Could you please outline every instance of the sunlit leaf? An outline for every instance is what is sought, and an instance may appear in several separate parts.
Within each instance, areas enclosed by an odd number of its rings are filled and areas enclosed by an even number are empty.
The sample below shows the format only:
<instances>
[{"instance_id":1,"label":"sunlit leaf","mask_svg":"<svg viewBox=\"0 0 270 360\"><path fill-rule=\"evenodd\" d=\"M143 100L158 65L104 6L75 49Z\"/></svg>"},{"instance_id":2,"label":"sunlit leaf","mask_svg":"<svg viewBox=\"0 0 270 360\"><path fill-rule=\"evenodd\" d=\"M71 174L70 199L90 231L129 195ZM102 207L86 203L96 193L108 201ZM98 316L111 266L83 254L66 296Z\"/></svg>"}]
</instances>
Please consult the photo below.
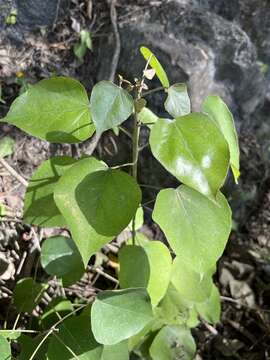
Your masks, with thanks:
<instances>
[{"instance_id":1,"label":"sunlit leaf","mask_svg":"<svg viewBox=\"0 0 270 360\"><path fill-rule=\"evenodd\" d=\"M111 239L97 233L87 220L77 202L76 197L76 190L79 184L90 174L97 171L106 169L107 168L106 164L91 157L80 160L69 169L60 179L55 188L54 197L55 202L65 219L72 234L72 238L76 244L79 251L83 259L84 264L86 268L89 258Z\"/></svg>"},{"instance_id":2,"label":"sunlit leaf","mask_svg":"<svg viewBox=\"0 0 270 360\"><path fill-rule=\"evenodd\" d=\"M6 117L0 120L16 126L29 134L47 141L55 143L75 143L83 141L89 138L94 133L94 127L91 123L91 119L88 96L83 86L77 81L73 79L65 77L55 77L42 80L30 87L12 103L11 107Z\"/></svg>"},{"instance_id":3,"label":"sunlit leaf","mask_svg":"<svg viewBox=\"0 0 270 360\"><path fill-rule=\"evenodd\" d=\"M144 288L134 288L132 289L109 291L105 291L98 294L92 306L91 312L92 328L95 338L100 343L106 345L113 345L122 341L136 334L144 328L152 319L152 311L150 298Z\"/></svg>"},{"instance_id":4,"label":"sunlit leaf","mask_svg":"<svg viewBox=\"0 0 270 360\"><path fill-rule=\"evenodd\" d=\"M149 66L150 64L151 68L155 70L155 73L161 83L163 87L169 87L169 81L166 73L162 66L156 57L148 48L143 46L143 47L140 48L140 51L146 61L148 61L150 58Z\"/></svg>"},{"instance_id":5,"label":"sunlit leaf","mask_svg":"<svg viewBox=\"0 0 270 360\"><path fill-rule=\"evenodd\" d=\"M211 294L209 298L204 302L199 303L195 305L196 308L198 312L204 319L210 323L214 324L218 322L220 320L221 308L220 297L219 292L216 286L213 283Z\"/></svg>"},{"instance_id":6,"label":"sunlit leaf","mask_svg":"<svg viewBox=\"0 0 270 360\"><path fill-rule=\"evenodd\" d=\"M227 142L218 127L208 116L201 113L194 113L180 117L172 121L164 119L159 119L151 129L150 142L151 148L154 155L161 164L173 175L180 181L205 195L210 198L214 199L218 191L223 184L228 171L229 159L229 151Z\"/></svg>"},{"instance_id":7,"label":"sunlit leaf","mask_svg":"<svg viewBox=\"0 0 270 360\"><path fill-rule=\"evenodd\" d=\"M160 191L157 197L152 217L159 225L165 234L170 245L176 254L191 268L200 273L207 271L215 266L216 262L223 252L231 230L231 211L227 201L221 192L217 193L216 204L198 192L184 185L180 185L177 189L165 189Z\"/></svg>"},{"instance_id":8,"label":"sunlit leaf","mask_svg":"<svg viewBox=\"0 0 270 360\"><path fill-rule=\"evenodd\" d=\"M11 350L9 342L1 335L0 336L0 360L8 360L12 359L11 352Z\"/></svg>"},{"instance_id":9,"label":"sunlit leaf","mask_svg":"<svg viewBox=\"0 0 270 360\"><path fill-rule=\"evenodd\" d=\"M235 128L234 121L232 114L227 106L219 96L208 96L205 100L202 106L203 111L209 115L219 126L224 136L228 143L230 152L230 162L233 174L236 182L240 175L239 166L239 147L237 133Z\"/></svg>"},{"instance_id":10,"label":"sunlit leaf","mask_svg":"<svg viewBox=\"0 0 270 360\"><path fill-rule=\"evenodd\" d=\"M190 98L189 97L186 84L182 83L178 83L169 87L167 91L168 91L168 95L164 105L167 111L173 118L177 118L177 117L189 114L191 110Z\"/></svg>"}]
</instances>

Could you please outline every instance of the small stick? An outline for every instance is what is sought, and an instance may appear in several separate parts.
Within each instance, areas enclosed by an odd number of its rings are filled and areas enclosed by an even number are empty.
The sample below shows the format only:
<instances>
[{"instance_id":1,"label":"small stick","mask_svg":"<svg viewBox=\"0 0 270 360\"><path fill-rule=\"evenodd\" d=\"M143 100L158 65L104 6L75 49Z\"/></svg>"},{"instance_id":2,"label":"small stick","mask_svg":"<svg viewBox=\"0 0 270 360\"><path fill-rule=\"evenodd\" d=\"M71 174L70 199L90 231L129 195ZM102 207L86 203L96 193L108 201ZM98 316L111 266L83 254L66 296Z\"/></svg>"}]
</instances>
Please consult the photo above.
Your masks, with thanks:
<instances>
[{"instance_id":1,"label":"small stick","mask_svg":"<svg viewBox=\"0 0 270 360\"><path fill-rule=\"evenodd\" d=\"M3 158L0 158L0 162L5 169L15 178L23 185L26 187L28 186L28 182L22 176L16 172L16 170L11 167Z\"/></svg>"}]
</instances>

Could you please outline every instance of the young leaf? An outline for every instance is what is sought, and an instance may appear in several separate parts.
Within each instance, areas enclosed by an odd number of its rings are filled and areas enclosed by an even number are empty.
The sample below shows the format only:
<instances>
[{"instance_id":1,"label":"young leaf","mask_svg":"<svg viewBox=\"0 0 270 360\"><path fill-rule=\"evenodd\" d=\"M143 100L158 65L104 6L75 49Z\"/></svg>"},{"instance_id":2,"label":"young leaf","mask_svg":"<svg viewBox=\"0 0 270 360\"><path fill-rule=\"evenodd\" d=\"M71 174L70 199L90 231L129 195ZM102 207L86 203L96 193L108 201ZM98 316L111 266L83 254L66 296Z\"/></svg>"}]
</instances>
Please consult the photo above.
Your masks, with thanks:
<instances>
[{"instance_id":1,"label":"young leaf","mask_svg":"<svg viewBox=\"0 0 270 360\"><path fill-rule=\"evenodd\" d=\"M95 85L92 91L90 102L93 121L96 127L97 133L101 133L118 125L124 122L132 113L134 108L134 104L132 96L125 90L118 86L108 81L101 81Z\"/></svg>"},{"instance_id":2,"label":"young leaf","mask_svg":"<svg viewBox=\"0 0 270 360\"><path fill-rule=\"evenodd\" d=\"M158 120L158 117L148 108L144 107L138 114L138 118L139 122L140 122L146 125L150 128L151 128L154 123Z\"/></svg>"},{"instance_id":3,"label":"young leaf","mask_svg":"<svg viewBox=\"0 0 270 360\"><path fill-rule=\"evenodd\" d=\"M155 70L155 73L161 83L164 88L169 87L169 81L165 71L160 63L154 54L146 47L142 47L141 46L140 51L146 61L148 61L151 56L151 59L149 63L150 67Z\"/></svg>"},{"instance_id":4,"label":"young leaf","mask_svg":"<svg viewBox=\"0 0 270 360\"><path fill-rule=\"evenodd\" d=\"M66 226L66 222L56 205L53 196L54 189L58 181L65 171L71 167L76 162L73 158L65 156L58 156L43 162L34 172L30 181L25 195L24 204L24 222L27 223L45 227Z\"/></svg>"},{"instance_id":5,"label":"young leaf","mask_svg":"<svg viewBox=\"0 0 270 360\"><path fill-rule=\"evenodd\" d=\"M62 278L64 287L68 287L80 279L84 272L84 265L80 254L75 244L72 239L67 237L61 236L56 236L47 239L43 242L41 250L41 264L44 269L48 274Z\"/></svg>"},{"instance_id":6,"label":"young leaf","mask_svg":"<svg viewBox=\"0 0 270 360\"><path fill-rule=\"evenodd\" d=\"M189 329L179 325L170 325L162 328L157 335L151 345L150 350L150 355L153 360L174 360L178 359L185 360L193 360L195 355L196 349L195 341L194 340Z\"/></svg>"},{"instance_id":7,"label":"young leaf","mask_svg":"<svg viewBox=\"0 0 270 360\"><path fill-rule=\"evenodd\" d=\"M9 342L1 335L0 336L0 360L8 360L12 358L11 354L11 350Z\"/></svg>"},{"instance_id":8,"label":"young leaf","mask_svg":"<svg viewBox=\"0 0 270 360\"><path fill-rule=\"evenodd\" d=\"M220 295L218 290L216 286L213 284L211 294L209 299L208 299L204 302L196 304L195 305L197 311L204 319L210 323L215 324L220 320L221 308Z\"/></svg>"},{"instance_id":9,"label":"young leaf","mask_svg":"<svg viewBox=\"0 0 270 360\"><path fill-rule=\"evenodd\" d=\"M104 170L92 173L86 176L78 185L76 189L76 201L84 216L97 233L108 236L118 235L122 230L126 228L135 214L141 201L141 191L134 178L126 173L119 170Z\"/></svg>"},{"instance_id":10,"label":"young leaf","mask_svg":"<svg viewBox=\"0 0 270 360\"><path fill-rule=\"evenodd\" d=\"M44 140L54 143L75 143L83 141L89 138L94 133L94 126L90 124L91 120L88 97L84 87L77 81L73 79L64 77L54 77L49 79L45 79L32 86L12 103L11 107L6 117L0 120L16 126L29 134Z\"/></svg>"},{"instance_id":11,"label":"young leaf","mask_svg":"<svg viewBox=\"0 0 270 360\"><path fill-rule=\"evenodd\" d=\"M8 136L3 137L5 138L0 139L0 158L2 158L4 157L12 154L14 150L15 140Z\"/></svg>"},{"instance_id":12,"label":"young leaf","mask_svg":"<svg viewBox=\"0 0 270 360\"><path fill-rule=\"evenodd\" d=\"M180 181L205 195L210 198L214 199L218 191L223 184L228 170L229 160L229 151L227 143L224 137L215 123L204 114L200 113L193 113L188 115L180 117L172 121L164 119L159 119L151 129L150 142L151 148L154 155L161 164L173 175Z\"/></svg>"},{"instance_id":13,"label":"young leaf","mask_svg":"<svg viewBox=\"0 0 270 360\"><path fill-rule=\"evenodd\" d=\"M13 292L13 297L14 303L19 313L20 312L31 312L35 307L38 303L44 291L46 290L47 284L37 283L31 278L25 278L18 281Z\"/></svg>"},{"instance_id":14,"label":"young leaf","mask_svg":"<svg viewBox=\"0 0 270 360\"><path fill-rule=\"evenodd\" d=\"M216 196L216 204L198 192L184 185L180 185L177 189L165 189L160 191L157 197L153 213L153 220L158 223L162 230L163 230L170 245L176 254L191 268L199 273L203 273L211 268L215 266L216 262L224 250L231 228L231 211L226 199L220 191Z\"/></svg>"},{"instance_id":15,"label":"young leaf","mask_svg":"<svg viewBox=\"0 0 270 360\"><path fill-rule=\"evenodd\" d=\"M233 117L227 106L219 96L208 96L205 100L202 106L203 111L209 115L219 126L224 136L228 143L230 152L230 162L232 170L236 183L239 176L240 176L239 165L239 147L237 134L234 123Z\"/></svg>"},{"instance_id":16,"label":"young leaf","mask_svg":"<svg viewBox=\"0 0 270 360\"><path fill-rule=\"evenodd\" d=\"M92 157L90 158L86 158L78 161L61 177L56 186L54 192L54 199L56 204L66 221L72 234L72 238L76 244L81 255L85 266L86 267L90 257L104 245L112 239L112 238L103 236L97 233L87 220L79 206L76 199L76 190L78 186L84 179L88 175L99 170L103 170L107 168L106 164Z\"/></svg>"},{"instance_id":17,"label":"young leaf","mask_svg":"<svg viewBox=\"0 0 270 360\"><path fill-rule=\"evenodd\" d=\"M186 84L182 83L178 83L173 85L168 88L168 95L164 105L167 111L172 117L176 118L180 116L186 115L190 113L191 109L190 99L187 91L187 87Z\"/></svg>"},{"instance_id":18,"label":"young leaf","mask_svg":"<svg viewBox=\"0 0 270 360\"><path fill-rule=\"evenodd\" d=\"M207 300L210 296L212 289L212 283L211 272L206 273L202 274L195 271L191 268L186 265L179 257L176 257L173 262L172 277L171 281L174 286L180 294L183 299L188 301L195 302L203 302Z\"/></svg>"},{"instance_id":19,"label":"young leaf","mask_svg":"<svg viewBox=\"0 0 270 360\"><path fill-rule=\"evenodd\" d=\"M120 250L119 255L120 268L119 279L121 288L140 287L146 288L151 300L153 306L156 306L166 293L170 281L172 260L168 249L164 244L159 241L150 241L143 246L125 246ZM160 271L156 272L158 268Z\"/></svg>"},{"instance_id":20,"label":"young leaf","mask_svg":"<svg viewBox=\"0 0 270 360\"><path fill-rule=\"evenodd\" d=\"M98 294L92 306L91 312L92 326L92 330L96 340L100 343L106 345L114 345L140 332L153 318L150 299L145 289L138 288L124 290L106 291Z\"/></svg>"}]
</instances>

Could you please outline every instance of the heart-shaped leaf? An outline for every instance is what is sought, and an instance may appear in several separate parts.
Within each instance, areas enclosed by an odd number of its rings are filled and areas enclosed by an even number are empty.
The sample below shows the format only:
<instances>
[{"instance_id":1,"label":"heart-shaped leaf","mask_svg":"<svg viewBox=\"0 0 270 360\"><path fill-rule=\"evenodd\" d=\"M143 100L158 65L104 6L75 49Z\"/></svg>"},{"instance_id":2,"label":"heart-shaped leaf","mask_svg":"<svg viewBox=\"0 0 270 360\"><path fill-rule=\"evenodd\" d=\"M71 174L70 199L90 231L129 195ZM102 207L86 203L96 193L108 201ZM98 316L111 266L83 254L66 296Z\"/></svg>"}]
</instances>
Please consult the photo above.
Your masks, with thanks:
<instances>
[{"instance_id":1,"label":"heart-shaped leaf","mask_svg":"<svg viewBox=\"0 0 270 360\"><path fill-rule=\"evenodd\" d=\"M183 326L177 325L170 325L162 328L154 339L150 347L150 355L153 360L174 360L178 359L185 360L193 360L195 355L196 349L195 342L189 329Z\"/></svg>"},{"instance_id":2,"label":"heart-shaped leaf","mask_svg":"<svg viewBox=\"0 0 270 360\"><path fill-rule=\"evenodd\" d=\"M135 215L141 200L141 191L134 178L126 173L119 170L105 170L92 173L86 176L78 185L76 189L76 201L84 216L97 233L108 236L112 236L117 235L128 226L131 220Z\"/></svg>"},{"instance_id":3,"label":"heart-shaped leaf","mask_svg":"<svg viewBox=\"0 0 270 360\"><path fill-rule=\"evenodd\" d=\"M148 48L143 46L143 47L140 48L140 51L146 61L148 61L150 58L149 66L150 64L151 68L155 70L155 73L161 83L163 87L169 87L169 81L166 73L162 66L156 57Z\"/></svg>"},{"instance_id":4,"label":"heart-shaped leaf","mask_svg":"<svg viewBox=\"0 0 270 360\"><path fill-rule=\"evenodd\" d=\"M76 197L76 190L78 186L84 179L88 175L99 170L103 170L107 168L106 164L91 157L80 160L67 171L64 174L60 179L57 184L54 191L54 198L55 202L65 219L72 234L72 238L76 244L79 251L83 259L84 264L86 268L89 258L111 239L97 233L87 220L77 202Z\"/></svg>"},{"instance_id":5,"label":"heart-shaped leaf","mask_svg":"<svg viewBox=\"0 0 270 360\"><path fill-rule=\"evenodd\" d=\"M159 225L164 232L170 245L176 254L191 268L200 273L207 271L215 266L216 262L224 250L231 228L231 211L226 199L220 191L217 195L215 203L205 197L198 192L184 185L180 185L177 189L165 189L159 192L156 201L152 217Z\"/></svg>"},{"instance_id":6,"label":"heart-shaped leaf","mask_svg":"<svg viewBox=\"0 0 270 360\"><path fill-rule=\"evenodd\" d=\"M73 158L65 156L53 157L41 164L33 174L26 191L24 202L24 222L26 223L33 224L44 227L66 226L66 222L56 205L53 196L54 189L58 181L65 171L71 167L76 162Z\"/></svg>"},{"instance_id":7,"label":"heart-shaped leaf","mask_svg":"<svg viewBox=\"0 0 270 360\"><path fill-rule=\"evenodd\" d=\"M41 264L44 269L48 274L62 278L64 287L67 287L74 283L80 279L84 272L84 265L80 254L75 244L72 239L67 237L61 236L57 236L46 239L43 243L41 250Z\"/></svg>"},{"instance_id":8,"label":"heart-shaped leaf","mask_svg":"<svg viewBox=\"0 0 270 360\"><path fill-rule=\"evenodd\" d=\"M111 129L124 122L132 113L134 108L134 104L132 96L128 92L122 88L108 81L101 81L94 86L91 96L90 101L92 117L94 123L98 134L106 130Z\"/></svg>"},{"instance_id":9,"label":"heart-shaped leaf","mask_svg":"<svg viewBox=\"0 0 270 360\"><path fill-rule=\"evenodd\" d=\"M30 87L12 103L11 107L6 117L0 120L16 126L29 134L44 140L54 143L75 143L83 141L89 138L94 133L94 127L91 122L88 96L83 86L77 81L73 79L65 77L55 77L42 80Z\"/></svg>"},{"instance_id":10,"label":"heart-shaped leaf","mask_svg":"<svg viewBox=\"0 0 270 360\"><path fill-rule=\"evenodd\" d=\"M168 91L168 95L164 105L167 111L172 117L176 118L180 116L186 115L190 113L191 109L190 99L187 91L187 87L186 84L182 83L178 83L169 87L167 91Z\"/></svg>"},{"instance_id":11,"label":"heart-shaped leaf","mask_svg":"<svg viewBox=\"0 0 270 360\"><path fill-rule=\"evenodd\" d=\"M141 331L153 318L150 298L144 288L134 288L132 289L109 291L105 291L98 294L92 306L91 312L92 330L96 340L100 343L106 345L113 345L131 337Z\"/></svg>"},{"instance_id":12,"label":"heart-shaped leaf","mask_svg":"<svg viewBox=\"0 0 270 360\"><path fill-rule=\"evenodd\" d=\"M183 299L189 301L196 303L199 302L204 302L209 299L212 289L212 281L211 274L212 276L212 271L202 274L197 272L188 266L182 261L180 257L176 257L173 262L172 275L171 281L174 286L180 294Z\"/></svg>"},{"instance_id":13,"label":"heart-shaped leaf","mask_svg":"<svg viewBox=\"0 0 270 360\"><path fill-rule=\"evenodd\" d=\"M237 134L234 123L233 117L227 106L219 96L208 96L205 100L202 106L203 111L209 115L219 126L224 136L228 143L230 152L230 162L236 183L239 176L240 176L239 165L239 147Z\"/></svg>"},{"instance_id":14,"label":"heart-shaped leaf","mask_svg":"<svg viewBox=\"0 0 270 360\"><path fill-rule=\"evenodd\" d=\"M180 181L214 200L218 191L223 184L228 170L229 160L229 152L228 145L218 126L206 115L199 113L193 113L188 115L180 117L172 121L165 119L159 119L151 129L150 142L151 148L154 155L163 166Z\"/></svg>"},{"instance_id":15,"label":"heart-shaped leaf","mask_svg":"<svg viewBox=\"0 0 270 360\"><path fill-rule=\"evenodd\" d=\"M164 244L159 241L149 241L142 246L125 246L120 250L119 255L120 268L119 279L121 288L140 287L146 288L151 300L153 306L156 306L166 293L170 281L172 260L168 249ZM157 273L157 269L161 270Z\"/></svg>"}]
</instances>

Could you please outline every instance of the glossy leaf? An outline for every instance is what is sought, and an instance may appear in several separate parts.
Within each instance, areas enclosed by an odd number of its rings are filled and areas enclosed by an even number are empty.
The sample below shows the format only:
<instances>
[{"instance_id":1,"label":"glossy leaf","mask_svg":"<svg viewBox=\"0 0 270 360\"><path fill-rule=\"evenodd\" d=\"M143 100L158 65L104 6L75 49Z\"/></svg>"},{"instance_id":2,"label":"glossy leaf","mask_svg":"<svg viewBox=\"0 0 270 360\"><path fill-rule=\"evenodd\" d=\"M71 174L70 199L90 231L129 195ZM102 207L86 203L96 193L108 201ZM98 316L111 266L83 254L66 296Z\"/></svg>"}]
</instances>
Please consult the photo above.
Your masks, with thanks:
<instances>
[{"instance_id":1,"label":"glossy leaf","mask_svg":"<svg viewBox=\"0 0 270 360\"><path fill-rule=\"evenodd\" d=\"M71 167L76 162L73 158L65 156L60 156L56 157L53 157L48 160L43 162L34 172L27 188L24 201L24 223L34 224L43 227L66 226L66 222L56 205L53 196L54 189L58 181L65 171Z\"/></svg>"},{"instance_id":2,"label":"glossy leaf","mask_svg":"<svg viewBox=\"0 0 270 360\"><path fill-rule=\"evenodd\" d=\"M210 297L212 289L212 280L210 272L202 274L197 272L189 267L181 261L181 258L176 257L173 262L172 275L171 281L173 285L177 290L180 294L184 300L190 301L195 303L200 302L204 302Z\"/></svg>"},{"instance_id":3,"label":"glossy leaf","mask_svg":"<svg viewBox=\"0 0 270 360\"><path fill-rule=\"evenodd\" d=\"M79 184L83 181L85 177L93 172L106 169L106 165L92 157L80 160L67 171L65 173L58 182L54 192L54 199L57 206L63 215L67 223L72 234L72 238L76 244L81 255L85 266L86 267L90 257L104 245L109 242L111 238L103 236L97 233L87 220L79 206L76 199L76 190ZM88 196L86 192L85 196Z\"/></svg>"},{"instance_id":4,"label":"glossy leaf","mask_svg":"<svg viewBox=\"0 0 270 360\"><path fill-rule=\"evenodd\" d=\"M48 285L40 283L35 282L32 278L23 278L17 282L15 288L13 292L13 296L14 304L16 307L18 312L31 312L36 306L40 300L44 291L45 291Z\"/></svg>"},{"instance_id":5,"label":"glossy leaf","mask_svg":"<svg viewBox=\"0 0 270 360\"><path fill-rule=\"evenodd\" d=\"M92 173L86 176L78 185L76 189L76 200L79 207L84 216L97 233L108 236L112 236L117 235L128 226L131 220L135 215L141 201L141 190L133 177L122 171L118 170L104 170Z\"/></svg>"},{"instance_id":6,"label":"glossy leaf","mask_svg":"<svg viewBox=\"0 0 270 360\"><path fill-rule=\"evenodd\" d=\"M119 279L121 288L140 287L146 288L151 300L153 306L156 306L166 293L170 281L172 260L168 249L164 244L159 241L149 241L143 246L125 246L120 250L119 255L120 270Z\"/></svg>"},{"instance_id":7,"label":"glossy leaf","mask_svg":"<svg viewBox=\"0 0 270 360\"><path fill-rule=\"evenodd\" d=\"M44 269L48 274L62 278L64 287L71 285L80 279L84 272L84 265L80 254L75 244L72 239L67 237L61 236L56 236L47 239L43 242L41 250L41 264Z\"/></svg>"},{"instance_id":8,"label":"glossy leaf","mask_svg":"<svg viewBox=\"0 0 270 360\"><path fill-rule=\"evenodd\" d=\"M182 83L178 83L169 87L167 91L168 91L168 95L164 105L167 112L174 118L189 114L191 110L190 98L189 97L186 84Z\"/></svg>"},{"instance_id":9,"label":"glossy leaf","mask_svg":"<svg viewBox=\"0 0 270 360\"><path fill-rule=\"evenodd\" d=\"M5 138L0 139L0 158L2 158L4 157L12 154L14 150L15 140L8 136L3 137Z\"/></svg>"},{"instance_id":10,"label":"glossy leaf","mask_svg":"<svg viewBox=\"0 0 270 360\"><path fill-rule=\"evenodd\" d=\"M188 115L180 117L172 121L164 119L159 119L151 129L150 142L151 148L154 155L161 164L173 175L180 181L205 195L210 198L214 199L218 191L223 184L227 173L229 162L229 152L228 145L224 137L215 123L205 115L200 113L193 113Z\"/></svg>"},{"instance_id":11,"label":"glossy leaf","mask_svg":"<svg viewBox=\"0 0 270 360\"><path fill-rule=\"evenodd\" d=\"M94 127L91 123L91 119L88 99L87 94L83 86L77 81L73 79L65 77L55 77L42 80L30 87L12 103L11 107L6 117L2 121L12 124L31 135L53 143L75 143L83 141L89 138L94 133Z\"/></svg>"},{"instance_id":12,"label":"glossy leaf","mask_svg":"<svg viewBox=\"0 0 270 360\"><path fill-rule=\"evenodd\" d=\"M231 230L231 211L226 199L220 191L216 196L216 204L198 192L184 185L180 185L177 189L165 189L160 191L157 197L152 217L159 225L165 234L170 245L176 254L192 269L200 273L204 273L215 266L216 262L223 252Z\"/></svg>"},{"instance_id":13,"label":"glossy leaf","mask_svg":"<svg viewBox=\"0 0 270 360\"><path fill-rule=\"evenodd\" d=\"M220 319L221 309L221 305L219 292L216 286L214 285L213 284L211 294L209 299L208 299L204 302L196 304L195 306L198 312L204 319L210 323L214 324L218 322Z\"/></svg>"},{"instance_id":14,"label":"glossy leaf","mask_svg":"<svg viewBox=\"0 0 270 360\"><path fill-rule=\"evenodd\" d=\"M150 299L145 289L139 288L134 288L132 289L109 291L105 291L98 294L92 306L91 312L92 326L92 330L96 340L100 343L106 345L113 345L131 337L141 331L152 319L152 311Z\"/></svg>"},{"instance_id":15,"label":"glossy leaf","mask_svg":"<svg viewBox=\"0 0 270 360\"><path fill-rule=\"evenodd\" d=\"M230 152L230 162L233 174L236 182L240 175L239 166L239 147L237 133L236 131L232 114L227 106L219 96L208 96L205 100L202 106L203 111L209 115L219 126L224 136L228 143Z\"/></svg>"},{"instance_id":16,"label":"glossy leaf","mask_svg":"<svg viewBox=\"0 0 270 360\"><path fill-rule=\"evenodd\" d=\"M0 360L11 360L12 358L11 354L11 350L9 342L1 335L0 336Z\"/></svg>"},{"instance_id":17,"label":"glossy leaf","mask_svg":"<svg viewBox=\"0 0 270 360\"><path fill-rule=\"evenodd\" d=\"M151 345L150 350L150 354L153 360L173 360L177 359L186 360L193 360L195 355L196 349L195 341L194 340L189 329L179 325L170 325L162 328L157 335Z\"/></svg>"},{"instance_id":18,"label":"glossy leaf","mask_svg":"<svg viewBox=\"0 0 270 360\"><path fill-rule=\"evenodd\" d=\"M124 122L132 113L134 109L134 105L132 96L125 90L118 86L108 81L101 81L95 85L92 91L90 102L93 121L96 127L97 133L101 133L118 125Z\"/></svg>"},{"instance_id":19,"label":"glossy leaf","mask_svg":"<svg viewBox=\"0 0 270 360\"><path fill-rule=\"evenodd\" d=\"M149 63L150 67L155 70L155 73L161 83L163 87L169 87L169 81L166 73L162 66L156 57L148 48L143 46L143 47L140 48L140 51L146 61L148 61L151 56L151 59Z\"/></svg>"}]
</instances>

